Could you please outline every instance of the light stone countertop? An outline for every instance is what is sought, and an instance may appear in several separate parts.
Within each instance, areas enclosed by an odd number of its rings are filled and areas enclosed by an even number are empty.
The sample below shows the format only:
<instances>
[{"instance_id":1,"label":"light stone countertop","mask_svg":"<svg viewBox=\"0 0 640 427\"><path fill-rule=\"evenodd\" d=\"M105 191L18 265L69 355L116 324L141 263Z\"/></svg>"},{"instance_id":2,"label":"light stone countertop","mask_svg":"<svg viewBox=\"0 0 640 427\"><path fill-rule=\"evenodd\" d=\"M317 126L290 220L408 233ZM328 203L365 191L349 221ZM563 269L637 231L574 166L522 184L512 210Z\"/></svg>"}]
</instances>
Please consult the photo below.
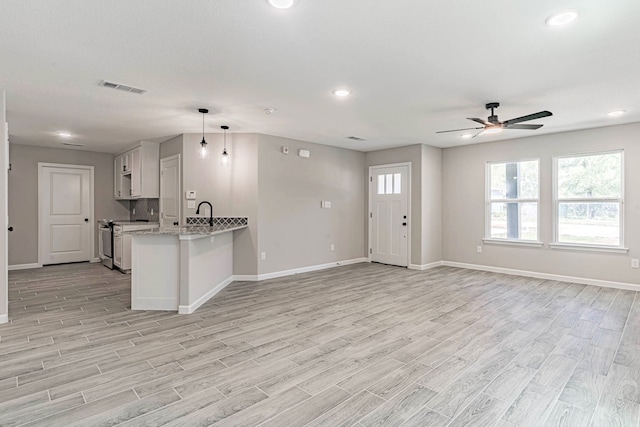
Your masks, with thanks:
<instances>
[{"instance_id":1,"label":"light stone countertop","mask_svg":"<svg viewBox=\"0 0 640 427\"><path fill-rule=\"evenodd\" d=\"M125 232L126 234L137 235L166 235L189 236L199 236L201 237L210 236L249 227L246 225L218 225L210 226L192 225L190 226L172 226L158 227L150 229L131 231Z\"/></svg>"}]
</instances>

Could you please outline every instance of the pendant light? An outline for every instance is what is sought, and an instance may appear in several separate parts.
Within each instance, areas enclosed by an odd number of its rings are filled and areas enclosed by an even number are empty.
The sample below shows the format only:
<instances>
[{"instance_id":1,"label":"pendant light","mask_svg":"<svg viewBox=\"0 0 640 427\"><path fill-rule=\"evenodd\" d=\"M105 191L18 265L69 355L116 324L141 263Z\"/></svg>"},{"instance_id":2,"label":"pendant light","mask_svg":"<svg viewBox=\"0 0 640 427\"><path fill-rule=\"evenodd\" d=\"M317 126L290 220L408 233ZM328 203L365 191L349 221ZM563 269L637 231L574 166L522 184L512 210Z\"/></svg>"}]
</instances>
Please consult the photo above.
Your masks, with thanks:
<instances>
[{"instance_id":1,"label":"pendant light","mask_svg":"<svg viewBox=\"0 0 640 427\"><path fill-rule=\"evenodd\" d=\"M224 135L224 143L223 150L221 156L221 162L223 166L228 166L229 162L229 155L226 148L226 132L229 128L230 127L226 125L222 125L220 129L223 129Z\"/></svg>"},{"instance_id":2,"label":"pendant light","mask_svg":"<svg viewBox=\"0 0 640 427\"><path fill-rule=\"evenodd\" d=\"M200 159L204 159L208 158L208 154L207 143L204 136L204 115L208 113L209 111L210 110L204 108L200 108L198 111L202 113L203 121L202 130L202 141L200 142L199 157Z\"/></svg>"}]
</instances>

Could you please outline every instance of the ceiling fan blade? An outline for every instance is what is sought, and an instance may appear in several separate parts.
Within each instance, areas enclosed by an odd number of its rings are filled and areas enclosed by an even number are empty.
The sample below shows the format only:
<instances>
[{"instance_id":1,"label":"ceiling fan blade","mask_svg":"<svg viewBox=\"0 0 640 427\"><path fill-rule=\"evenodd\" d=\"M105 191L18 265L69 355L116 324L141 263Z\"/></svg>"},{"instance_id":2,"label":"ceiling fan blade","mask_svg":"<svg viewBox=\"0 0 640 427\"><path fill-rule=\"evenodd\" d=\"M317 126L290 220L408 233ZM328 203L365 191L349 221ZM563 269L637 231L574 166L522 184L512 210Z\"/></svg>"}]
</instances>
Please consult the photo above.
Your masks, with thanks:
<instances>
[{"instance_id":1,"label":"ceiling fan blade","mask_svg":"<svg viewBox=\"0 0 640 427\"><path fill-rule=\"evenodd\" d=\"M484 128L478 132L471 137L472 138L474 138L481 134L484 130Z\"/></svg>"},{"instance_id":2,"label":"ceiling fan blade","mask_svg":"<svg viewBox=\"0 0 640 427\"><path fill-rule=\"evenodd\" d=\"M468 118L466 119L471 120L484 125L488 125L488 122L479 118Z\"/></svg>"},{"instance_id":3,"label":"ceiling fan blade","mask_svg":"<svg viewBox=\"0 0 640 427\"><path fill-rule=\"evenodd\" d=\"M504 121L503 124L508 126L513 124L545 117L552 116L552 113L548 111L541 111L536 113L516 118Z\"/></svg>"},{"instance_id":4,"label":"ceiling fan blade","mask_svg":"<svg viewBox=\"0 0 640 427\"><path fill-rule=\"evenodd\" d=\"M503 126L507 129L516 129L531 130L535 130L540 128L544 125L540 124L522 124L508 125Z\"/></svg>"},{"instance_id":5,"label":"ceiling fan blade","mask_svg":"<svg viewBox=\"0 0 640 427\"><path fill-rule=\"evenodd\" d=\"M466 128L450 130L441 131L435 132L437 133L441 133L454 132L468 130L480 129L484 129L484 127L476 127L472 128Z\"/></svg>"}]
</instances>

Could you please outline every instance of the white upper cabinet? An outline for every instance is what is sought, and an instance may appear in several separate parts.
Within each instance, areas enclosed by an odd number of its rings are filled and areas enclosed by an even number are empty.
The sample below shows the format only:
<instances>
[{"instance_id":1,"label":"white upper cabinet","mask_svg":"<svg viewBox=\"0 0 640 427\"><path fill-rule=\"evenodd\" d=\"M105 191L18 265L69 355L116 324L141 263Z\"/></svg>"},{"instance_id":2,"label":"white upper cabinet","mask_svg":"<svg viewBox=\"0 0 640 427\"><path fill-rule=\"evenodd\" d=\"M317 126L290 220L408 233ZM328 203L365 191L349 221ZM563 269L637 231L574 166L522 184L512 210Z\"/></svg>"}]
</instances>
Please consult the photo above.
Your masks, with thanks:
<instances>
[{"instance_id":1,"label":"white upper cabinet","mask_svg":"<svg viewBox=\"0 0 640 427\"><path fill-rule=\"evenodd\" d=\"M114 157L114 194L117 199L159 198L159 144L142 140L140 144L124 153L119 154Z\"/></svg>"}]
</instances>

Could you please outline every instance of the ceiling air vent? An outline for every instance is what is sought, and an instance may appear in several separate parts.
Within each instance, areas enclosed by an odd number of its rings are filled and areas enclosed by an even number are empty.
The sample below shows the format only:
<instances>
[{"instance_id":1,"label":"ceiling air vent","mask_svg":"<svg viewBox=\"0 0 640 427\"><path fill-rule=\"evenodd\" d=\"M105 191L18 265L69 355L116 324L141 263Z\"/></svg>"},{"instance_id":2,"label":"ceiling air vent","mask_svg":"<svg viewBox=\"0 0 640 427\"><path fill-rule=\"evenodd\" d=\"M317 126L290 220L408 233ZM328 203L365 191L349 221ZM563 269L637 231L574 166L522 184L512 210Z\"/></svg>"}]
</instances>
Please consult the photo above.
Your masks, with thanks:
<instances>
[{"instance_id":1,"label":"ceiling air vent","mask_svg":"<svg viewBox=\"0 0 640 427\"><path fill-rule=\"evenodd\" d=\"M125 85L112 82L104 81L104 80L99 83L99 86L102 86L108 88L119 90L126 92L135 93L140 95L144 94L148 91L146 90Z\"/></svg>"},{"instance_id":2,"label":"ceiling air vent","mask_svg":"<svg viewBox=\"0 0 640 427\"><path fill-rule=\"evenodd\" d=\"M356 141L365 141L365 138L363 138L355 136L349 136L345 138Z\"/></svg>"},{"instance_id":3,"label":"ceiling air vent","mask_svg":"<svg viewBox=\"0 0 640 427\"><path fill-rule=\"evenodd\" d=\"M64 142L60 143L64 146L80 147L84 146L84 144L76 143Z\"/></svg>"}]
</instances>

